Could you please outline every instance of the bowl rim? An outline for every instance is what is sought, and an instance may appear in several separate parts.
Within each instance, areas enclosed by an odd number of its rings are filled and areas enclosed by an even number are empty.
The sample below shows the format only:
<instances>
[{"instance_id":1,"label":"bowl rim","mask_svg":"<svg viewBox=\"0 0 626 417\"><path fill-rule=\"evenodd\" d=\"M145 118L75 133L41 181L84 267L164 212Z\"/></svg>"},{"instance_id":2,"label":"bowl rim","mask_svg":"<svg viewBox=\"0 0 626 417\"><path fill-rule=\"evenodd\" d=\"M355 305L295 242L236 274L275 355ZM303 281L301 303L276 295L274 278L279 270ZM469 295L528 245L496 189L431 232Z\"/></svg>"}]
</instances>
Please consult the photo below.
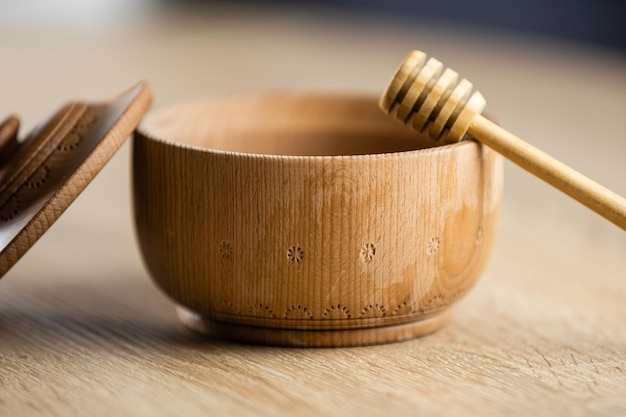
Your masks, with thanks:
<instances>
[{"instance_id":1,"label":"bowl rim","mask_svg":"<svg viewBox=\"0 0 626 417\"><path fill-rule=\"evenodd\" d=\"M151 117L155 116L171 107L182 104L189 104L205 102L218 102L222 100L232 100L241 99L282 97L289 96L301 98L329 98L343 100L372 100L377 103L379 98L372 93L341 91L299 91L277 90L275 91L263 91L251 93L225 94L213 96L192 98L180 101L176 100L165 102L152 109L145 115L134 134L163 145L197 153L204 153L212 155L264 160L303 160L316 161L364 159L375 158L395 158L403 156L423 156L458 151L471 146L476 146L480 148L482 144L472 139L463 139L459 142L444 144L437 144L419 149L401 151L355 154L323 155L288 155L221 150L216 148L198 146L167 138L148 129Z\"/></svg>"}]
</instances>

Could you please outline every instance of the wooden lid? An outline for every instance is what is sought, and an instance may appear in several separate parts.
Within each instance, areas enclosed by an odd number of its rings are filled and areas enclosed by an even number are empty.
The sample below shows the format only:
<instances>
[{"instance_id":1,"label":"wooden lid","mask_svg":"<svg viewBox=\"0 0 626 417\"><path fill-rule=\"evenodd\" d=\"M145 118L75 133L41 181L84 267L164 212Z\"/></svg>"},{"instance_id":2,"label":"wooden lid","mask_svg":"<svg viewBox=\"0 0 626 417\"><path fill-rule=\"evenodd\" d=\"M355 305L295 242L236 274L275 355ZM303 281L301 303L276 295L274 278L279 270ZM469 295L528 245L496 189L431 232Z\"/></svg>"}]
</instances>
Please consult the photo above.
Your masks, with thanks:
<instances>
[{"instance_id":1,"label":"wooden lid","mask_svg":"<svg viewBox=\"0 0 626 417\"><path fill-rule=\"evenodd\" d=\"M109 101L100 103L92 103L75 101L65 105L40 124L22 141L17 141L17 130L19 123L15 117L9 117L0 127L0 278L4 275L49 228L84 189L131 134L151 104L151 93L147 84L140 83Z\"/></svg>"}]
</instances>

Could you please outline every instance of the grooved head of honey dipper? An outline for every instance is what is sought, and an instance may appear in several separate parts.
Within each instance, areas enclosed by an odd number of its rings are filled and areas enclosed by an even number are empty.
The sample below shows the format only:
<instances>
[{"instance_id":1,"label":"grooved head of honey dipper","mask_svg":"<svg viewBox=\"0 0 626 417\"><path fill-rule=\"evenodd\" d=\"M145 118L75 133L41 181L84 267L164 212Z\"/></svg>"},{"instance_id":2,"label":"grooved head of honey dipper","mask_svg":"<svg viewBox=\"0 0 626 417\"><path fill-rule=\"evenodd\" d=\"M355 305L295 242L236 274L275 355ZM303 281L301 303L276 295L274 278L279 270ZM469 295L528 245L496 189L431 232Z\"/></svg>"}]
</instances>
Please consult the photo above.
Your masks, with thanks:
<instances>
[{"instance_id":1,"label":"grooved head of honey dipper","mask_svg":"<svg viewBox=\"0 0 626 417\"><path fill-rule=\"evenodd\" d=\"M456 142L464 138L471 123L475 116L481 113L486 103L482 95L477 91L472 93L472 84L464 79L458 81L458 74L450 69L444 69L442 63L433 58L427 59L426 54L420 51L412 51L405 59L396 72L379 103L381 109L397 120L419 131L427 132L430 137L438 141L449 143Z\"/></svg>"}]
</instances>

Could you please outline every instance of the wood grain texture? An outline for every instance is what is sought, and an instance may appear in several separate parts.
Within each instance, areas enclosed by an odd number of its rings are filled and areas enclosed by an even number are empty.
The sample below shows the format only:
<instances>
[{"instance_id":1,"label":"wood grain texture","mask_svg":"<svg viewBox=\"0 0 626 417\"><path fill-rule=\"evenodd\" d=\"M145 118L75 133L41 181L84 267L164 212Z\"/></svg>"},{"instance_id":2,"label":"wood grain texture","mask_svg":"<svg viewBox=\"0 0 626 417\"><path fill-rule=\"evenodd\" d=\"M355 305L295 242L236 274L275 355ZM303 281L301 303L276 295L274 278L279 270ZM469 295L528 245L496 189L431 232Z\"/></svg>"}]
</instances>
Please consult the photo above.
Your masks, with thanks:
<instances>
[{"instance_id":1,"label":"wood grain texture","mask_svg":"<svg viewBox=\"0 0 626 417\"><path fill-rule=\"evenodd\" d=\"M133 142L134 205L139 241L149 272L163 291L188 310L180 317L192 327L218 336L265 343L312 346L360 345L398 340L432 331L444 322L436 318L469 292L485 267L495 235L502 190L502 160L496 153L472 140L447 146L434 146L426 137L404 129L378 111L375 97L328 94L276 94L220 99L170 105L147 114ZM220 323L199 325L203 319Z\"/></svg>"},{"instance_id":2,"label":"wood grain texture","mask_svg":"<svg viewBox=\"0 0 626 417\"><path fill-rule=\"evenodd\" d=\"M408 124L417 131L427 131L431 137L444 143L452 143L460 141L467 135L480 141L518 165L581 203L626 231L626 199L585 176L483 117L481 113L487 103L478 91L472 92L472 84L464 78L456 84L457 74L453 71L447 71L442 74L443 64L434 58L426 60L426 55L420 51L412 51L403 61L380 100L380 107L398 121Z\"/></svg>"},{"instance_id":3,"label":"wood grain texture","mask_svg":"<svg viewBox=\"0 0 626 417\"><path fill-rule=\"evenodd\" d=\"M72 102L62 107L36 128L22 141L16 143L17 124L6 137L11 138L5 148L4 162L0 167L0 278L4 275L49 228L84 189L130 135L151 103L151 95L147 84L139 84L108 102L100 103Z\"/></svg>"},{"instance_id":4,"label":"wood grain texture","mask_svg":"<svg viewBox=\"0 0 626 417\"><path fill-rule=\"evenodd\" d=\"M487 269L470 294L452 309L448 324L432 335L400 343L346 349L292 349L252 346L199 337L182 327L170 302L151 281L136 246L132 221L128 141L60 218L0 282L0 416L120 417L283 416L544 416L626 416L626 302L626 233L507 161L499 231ZM424 46L479 85L499 121L523 137L541 139L542 148L621 194L626 194L626 143L621 122L626 111L626 63L622 56L582 47L464 31L427 21L389 24L376 20L357 22L309 13L246 11L241 7L231 14L213 10L208 16L181 16L174 13L142 13L138 23L129 15L95 32L73 30L71 21L56 30L4 20L0 32L0 54L5 58L0 81L0 115L19 114L25 128L67 97L105 97L143 78L150 79L158 104L201 96L276 89L322 89L358 90L377 95L388 80L390 71L412 47ZM67 13L58 11L54 23Z\"/></svg>"}]
</instances>

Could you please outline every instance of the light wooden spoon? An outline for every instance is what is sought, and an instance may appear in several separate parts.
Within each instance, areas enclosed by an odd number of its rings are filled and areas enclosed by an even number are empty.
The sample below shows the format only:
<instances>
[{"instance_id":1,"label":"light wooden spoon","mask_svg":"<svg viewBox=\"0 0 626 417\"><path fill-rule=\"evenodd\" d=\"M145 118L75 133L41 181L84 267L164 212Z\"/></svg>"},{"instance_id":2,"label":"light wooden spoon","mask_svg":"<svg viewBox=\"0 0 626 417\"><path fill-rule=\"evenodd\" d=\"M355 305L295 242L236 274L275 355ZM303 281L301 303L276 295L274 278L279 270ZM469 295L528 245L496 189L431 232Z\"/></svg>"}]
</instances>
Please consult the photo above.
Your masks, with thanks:
<instances>
[{"instance_id":1,"label":"light wooden spoon","mask_svg":"<svg viewBox=\"0 0 626 417\"><path fill-rule=\"evenodd\" d=\"M478 91L472 93L472 84L464 78L458 82L458 74L450 69L444 69L442 63L433 58L427 59L426 54L420 51L412 51L401 64L380 101L380 107L399 121L419 131L427 131L432 138L447 143L458 142L468 135L495 150L521 167L537 176L570 196L626 231L626 199L611 191L529 144L480 115L487 102Z\"/></svg>"}]
</instances>

